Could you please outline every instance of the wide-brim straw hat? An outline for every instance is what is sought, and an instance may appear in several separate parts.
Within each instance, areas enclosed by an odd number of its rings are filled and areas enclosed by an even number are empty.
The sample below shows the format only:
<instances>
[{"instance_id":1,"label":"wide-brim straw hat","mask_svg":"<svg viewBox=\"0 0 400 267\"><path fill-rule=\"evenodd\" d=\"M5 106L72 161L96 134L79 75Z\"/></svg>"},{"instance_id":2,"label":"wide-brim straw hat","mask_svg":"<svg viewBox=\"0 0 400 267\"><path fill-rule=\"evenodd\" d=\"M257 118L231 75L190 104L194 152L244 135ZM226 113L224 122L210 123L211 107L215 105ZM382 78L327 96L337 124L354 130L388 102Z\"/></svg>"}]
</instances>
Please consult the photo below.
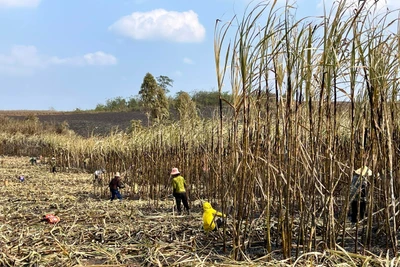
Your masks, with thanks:
<instances>
[{"instance_id":1,"label":"wide-brim straw hat","mask_svg":"<svg viewBox=\"0 0 400 267\"><path fill-rule=\"evenodd\" d=\"M120 173L118 172L116 172L115 177L120 177Z\"/></svg>"},{"instance_id":2,"label":"wide-brim straw hat","mask_svg":"<svg viewBox=\"0 0 400 267\"><path fill-rule=\"evenodd\" d=\"M355 169L355 173L358 175L365 176L372 176L372 171L366 166L364 166L356 170Z\"/></svg>"},{"instance_id":3,"label":"wide-brim straw hat","mask_svg":"<svg viewBox=\"0 0 400 267\"><path fill-rule=\"evenodd\" d=\"M178 168L172 168L171 175L180 174L180 172L179 172Z\"/></svg>"}]
</instances>

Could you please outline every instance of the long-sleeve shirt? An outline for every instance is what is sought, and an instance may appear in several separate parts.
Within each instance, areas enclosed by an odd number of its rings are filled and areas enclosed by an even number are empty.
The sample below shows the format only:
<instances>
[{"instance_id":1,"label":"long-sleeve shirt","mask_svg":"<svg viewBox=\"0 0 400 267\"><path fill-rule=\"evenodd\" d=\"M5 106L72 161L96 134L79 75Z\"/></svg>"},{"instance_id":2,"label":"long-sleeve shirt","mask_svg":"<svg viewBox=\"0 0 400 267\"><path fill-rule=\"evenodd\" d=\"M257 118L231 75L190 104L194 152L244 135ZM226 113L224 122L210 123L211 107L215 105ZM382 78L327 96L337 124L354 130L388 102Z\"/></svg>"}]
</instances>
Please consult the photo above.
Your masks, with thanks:
<instances>
[{"instance_id":1,"label":"long-sleeve shirt","mask_svg":"<svg viewBox=\"0 0 400 267\"><path fill-rule=\"evenodd\" d=\"M203 205L203 228L206 232L214 230L216 226L214 220L216 216L223 217L225 216L220 212L219 212L212 208L211 204L208 202L204 202Z\"/></svg>"},{"instance_id":2,"label":"long-sleeve shirt","mask_svg":"<svg viewBox=\"0 0 400 267\"><path fill-rule=\"evenodd\" d=\"M182 193L186 191L185 189L186 183L184 178L180 175L178 176L173 178L172 181L173 192L176 193Z\"/></svg>"},{"instance_id":3,"label":"long-sleeve shirt","mask_svg":"<svg viewBox=\"0 0 400 267\"><path fill-rule=\"evenodd\" d=\"M116 189L121 188L123 187L122 185L122 181L121 183L120 177L114 177L110 182L109 184L110 190L118 190Z\"/></svg>"}]
</instances>

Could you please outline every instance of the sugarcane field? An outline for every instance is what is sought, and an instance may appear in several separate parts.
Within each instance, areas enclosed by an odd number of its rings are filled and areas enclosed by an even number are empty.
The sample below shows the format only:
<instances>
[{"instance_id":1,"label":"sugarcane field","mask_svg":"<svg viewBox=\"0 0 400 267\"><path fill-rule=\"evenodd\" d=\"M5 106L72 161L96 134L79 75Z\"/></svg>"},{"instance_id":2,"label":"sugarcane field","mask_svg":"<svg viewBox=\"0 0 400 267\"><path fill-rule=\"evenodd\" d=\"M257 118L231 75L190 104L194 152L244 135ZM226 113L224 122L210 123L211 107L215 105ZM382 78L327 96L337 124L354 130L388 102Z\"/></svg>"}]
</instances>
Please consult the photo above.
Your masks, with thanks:
<instances>
[{"instance_id":1,"label":"sugarcane field","mask_svg":"<svg viewBox=\"0 0 400 267\"><path fill-rule=\"evenodd\" d=\"M400 32L398 11L378 10L379 1L350 1L340 0L324 7L326 11L323 17L296 19L294 7L288 3L278 8L278 1L263 1L249 6L243 15L215 21L214 50L216 89L212 96L215 106L200 106L200 99L182 91L175 99L163 96L162 87L150 73L145 75L141 88L140 109L127 112L78 111L72 112L0 111L0 266L269 266L380 266L385 267L400 266L399 248L400 206L400 82Z\"/></svg>"},{"instance_id":2,"label":"sugarcane field","mask_svg":"<svg viewBox=\"0 0 400 267\"><path fill-rule=\"evenodd\" d=\"M212 203L219 203L218 199L207 198L201 194L206 189L197 190L194 185L189 186L190 214L178 214L167 179L162 183L152 184L138 176L147 176L129 171L121 175L126 186L121 191L124 199L110 201L110 194L107 184L114 174L105 172L101 181L95 180L94 175L85 169L68 168L57 164L54 174L51 165L43 158L32 163L30 157L1 157L0 171L2 182L0 198L3 205L1 213L1 266L200 266L333 266L350 263L356 266L363 264L374 266L395 266L398 261L386 258L390 253L385 240L378 237L380 231L385 231L374 226L373 238L378 238L368 251L364 246L362 238L365 230L364 221L357 225L347 223L343 248L338 244L331 250L323 240L325 234L323 218L315 218L315 228L306 229L307 235L299 236L298 232L301 225L301 215L294 216L292 222L293 239L290 248L291 257L283 258L279 227L283 227L284 214L279 214L271 208L268 224L266 224L264 211L254 206L253 211L240 225L242 231L248 228L243 245L240 249L241 260L233 260L235 220L231 216L234 206L230 206L225 226L215 231L206 232L203 228L202 215L202 204L206 199L210 199ZM266 243L266 225L270 228L270 244ZM355 254L353 250L358 242L359 254ZM59 220L51 221L46 218L50 215L55 217ZM306 254L307 246L315 252ZM169 177L167 168L164 176Z\"/></svg>"}]
</instances>

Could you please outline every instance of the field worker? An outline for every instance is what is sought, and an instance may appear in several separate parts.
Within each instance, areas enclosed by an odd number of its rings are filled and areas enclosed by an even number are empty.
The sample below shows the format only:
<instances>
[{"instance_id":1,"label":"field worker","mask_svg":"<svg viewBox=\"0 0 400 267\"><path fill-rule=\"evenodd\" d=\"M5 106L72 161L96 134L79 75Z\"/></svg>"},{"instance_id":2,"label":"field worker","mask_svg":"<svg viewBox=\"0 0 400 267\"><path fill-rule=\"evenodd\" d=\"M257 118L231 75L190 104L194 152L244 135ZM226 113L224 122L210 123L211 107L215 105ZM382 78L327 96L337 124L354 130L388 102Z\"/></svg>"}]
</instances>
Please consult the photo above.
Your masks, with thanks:
<instances>
[{"instance_id":1,"label":"field worker","mask_svg":"<svg viewBox=\"0 0 400 267\"><path fill-rule=\"evenodd\" d=\"M190 214L190 209L188 203L186 191L186 183L184 177L180 175L178 168L172 168L171 174L172 180L173 195L175 199L178 212L179 216L182 212L181 205L182 201L184 206L188 214Z\"/></svg>"},{"instance_id":2,"label":"field worker","mask_svg":"<svg viewBox=\"0 0 400 267\"><path fill-rule=\"evenodd\" d=\"M367 177L372 176L372 171L367 167L365 166L355 171L354 172L351 187L350 195L351 207L351 222L356 223L358 219L357 217L359 216L359 219L363 219L365 215L366 207L366 197Z\"/></svg>"},{"instance_id":3,"label":"field worker","mask_svg":"<svg viewBox=\"0 0 400 267\"><path fill-rule=\"evenodd\" d=\"M123 188L125 187L122 182L121 179L119 171L118 173L117 171L113 179L110 181L109 186L111 194L111 200L112 202L115 198L116 196L121 202L122 198L122 197L119 191L119 188Z\"/></svg>"},{"instance_id":4,"label":"field worker","mask_svg":"<svg viewBox=\"0 0 400 267\"><path fill-rule=\"evenodd\" d=\"M31 165L36 165L37 164L37 160L36 157L31 157L30 160Z\"/></svg>"},{"instance_id":5,"label":"field worker","mask_svg":"<svg viewBox=\"0 0 400 267\"><path fill-rule=\"evenodd\" d=\"M220 218L216 218L219 217L227 217L213 208L209 202L204 202L203 205L203 229L207 232L216 230L222 226L224 221Z\"/></svg>"},{"instance_id":6,"label":"field worker","mask_svg":"<svg viewBox=\"0 0 400 267\"><path fill-rule=\"evenodd\" d=\"M102 173L103 175L106 171L103 167L102 169L96 170L94 173L94 182L96 182L100 183L102 179Z\"/></svg>"},{"instance_id":7,"label":"field worker","mask_svg":"<svg viewBox=\"0 0 400 267\"><path fill-rule=\"evenodd\" d=\"M56 172L56 161L55 157L52 157L50 164L51 164L51 172L54 173Z\"/></svg>"}]
</instances>

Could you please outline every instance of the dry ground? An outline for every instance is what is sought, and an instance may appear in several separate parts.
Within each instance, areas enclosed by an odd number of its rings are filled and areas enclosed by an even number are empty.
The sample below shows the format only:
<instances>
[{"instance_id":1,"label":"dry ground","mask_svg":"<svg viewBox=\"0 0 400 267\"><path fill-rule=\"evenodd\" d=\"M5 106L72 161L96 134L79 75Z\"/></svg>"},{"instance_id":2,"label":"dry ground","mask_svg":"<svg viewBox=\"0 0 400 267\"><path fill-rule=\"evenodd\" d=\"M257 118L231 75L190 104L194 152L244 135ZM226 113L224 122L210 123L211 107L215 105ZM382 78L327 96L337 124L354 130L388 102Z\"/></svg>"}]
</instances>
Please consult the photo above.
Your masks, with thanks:
<instances>
[{"instance_id":1,"label":"dry ground","mask_svg":"<svg viewBox=\"0 0 400 267\"><path fill-rule=\"evenodd\" d=\"M280 260L278 251L268 255L262 247L254 248L257 256L240 262L231 261L229 253L231 240L228 240L228 252L224 253L221 246L222 237L219 233L205 234L201 228L201 210L198 203L192 203L192 214L183 216L173 216L172 199L157 201L125 199L121 202L110 202L106 196L102 197L93 194L92 175L87 173L63 173L51 174L47 165L31 166L28 158L5 157L0 159L0 243L0 266L172 266L232 266L236 265L249 266L335 266L359 266L363 263L367 266L385 266L393 260L393 266L398 264L397 260L362 256L357 255L352 258L344 252L325 251L306 255L298 261ZM61 221L54 225L41 220L42 216L50 213L59 216ZM22 183L16 178L20 175L25 175L26 180Z\"/></svg>"},{"instance_id":2,"label":"dry ground","mask_svg":"<svg viewBox=\"0 0 400 267\"><path fill-rule=\"evenodd\" d=\"M110 202L106 196L98 197L93 194L92 175L85 173L58 173L54 175L49 172L49 167L45 165L32 166L27 157L21 158L6 157L0 159L0 201L2 205L0 211L0 266L93 266L113 264L119 266L162 266L178 264L188 266L207 266L224 262L231 264L227 256L213 246L220 243L218 234L206 235L201 228L201 210L195 206L191 215L173 216L172 199L157 202L125 199L121 202L117 201ZM59 216L61 220L56 226L43 221L42 216L50 213ZM16 178L20 175L25 175L26 180L22 183Z\"/></svg>"},{"instance_id":3,"label":"dry ground","mask_svg":"<svg viewBox=\"0 0 400 267\"><path fill-rule=\"evenodd\" d=\"M120 130L125 131L130 125L132 120L140 120L145 126L147 122L147 118L145 114L137 111L125 112L70 112L57 112L35 111L0 111L0 116L6 116L15 119L23 120L28 116L36 116L43 123L47 123L59 125L64 122L68 123L70 129L74 131L77 134L86 137L93 135L108 135L111 131Z\"/></svg>"}]
</instances>

